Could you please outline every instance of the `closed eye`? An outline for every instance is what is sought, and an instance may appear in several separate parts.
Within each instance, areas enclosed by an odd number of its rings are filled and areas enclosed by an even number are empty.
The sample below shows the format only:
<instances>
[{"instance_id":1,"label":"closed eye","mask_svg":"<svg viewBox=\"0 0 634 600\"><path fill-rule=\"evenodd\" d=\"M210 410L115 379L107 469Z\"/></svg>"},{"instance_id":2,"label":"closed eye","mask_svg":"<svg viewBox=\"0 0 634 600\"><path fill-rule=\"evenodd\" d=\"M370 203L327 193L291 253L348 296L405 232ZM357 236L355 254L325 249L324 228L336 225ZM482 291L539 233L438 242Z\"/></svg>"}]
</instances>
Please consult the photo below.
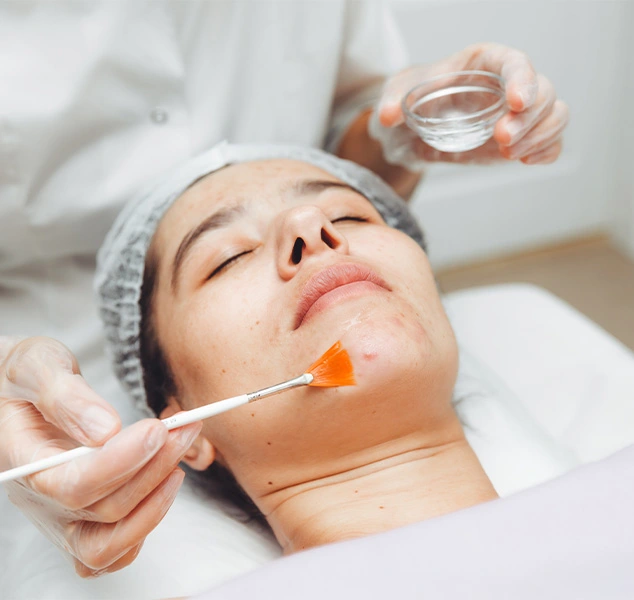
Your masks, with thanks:
<instances>
[{"instance_id":1,"label":"closed eye","mask_svg":"<svg viewBox=\"0 0 634 600\"><path fill-rule=\"evenodd\" d=\"M367 218L355 216L344 216L335 219L331 221L333 224L339 222L345 221L360 222L367 222L368 220Z\"/></svg>"},{"instance_id":2,"label":"closed eye","mask_svg":"<svg viewBox=\"0 0 634 600\"><path fill-rule=\"evenodd\" d=\"M236 254L230 257L219 265L212 271L208 277L209 280L220 273L243 256L253 251L250 250L248 251L244 251Z\"/></svg>"}]
</instances>

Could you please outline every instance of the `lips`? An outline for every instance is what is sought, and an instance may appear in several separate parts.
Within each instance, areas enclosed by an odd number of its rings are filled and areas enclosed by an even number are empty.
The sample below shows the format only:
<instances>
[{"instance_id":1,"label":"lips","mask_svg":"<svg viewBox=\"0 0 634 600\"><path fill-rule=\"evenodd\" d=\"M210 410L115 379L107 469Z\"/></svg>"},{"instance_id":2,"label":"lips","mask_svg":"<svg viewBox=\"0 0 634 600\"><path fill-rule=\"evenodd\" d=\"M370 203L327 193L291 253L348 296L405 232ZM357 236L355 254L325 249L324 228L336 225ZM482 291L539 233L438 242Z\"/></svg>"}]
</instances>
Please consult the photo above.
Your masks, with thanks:
<instances>
[{"instance_id":1,"label":"lips","mask_svg":"<svg viewBox=\"0 0 634 600\"><path fill-rule=\"evenodd\" d=\"M330 295L333 302L347 296L347 292L358 291L362 293L379 287L390 292L390 288L386 282L367 266L354 263L342 263L330 266L318 272L307 281L302 290L299 300L294 323L294 329L300 327L309 313L316 305L325 307L328 303L325 296Z\"/></svg>"}]
</instances>

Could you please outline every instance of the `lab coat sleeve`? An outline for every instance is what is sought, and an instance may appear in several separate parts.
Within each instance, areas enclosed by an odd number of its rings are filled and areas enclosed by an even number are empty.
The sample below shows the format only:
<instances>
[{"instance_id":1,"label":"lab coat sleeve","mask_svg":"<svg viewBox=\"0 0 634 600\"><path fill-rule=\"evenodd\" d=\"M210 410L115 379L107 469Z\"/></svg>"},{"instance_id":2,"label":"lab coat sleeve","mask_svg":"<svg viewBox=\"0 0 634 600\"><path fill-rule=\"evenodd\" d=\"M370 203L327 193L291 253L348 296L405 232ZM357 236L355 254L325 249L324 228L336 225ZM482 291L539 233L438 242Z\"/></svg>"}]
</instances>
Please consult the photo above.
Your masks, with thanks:
<instances>
[{"instance_id":1,"label":"lab coat sleeve","mask_svg":"<svg viewBox=\"0 0 634 600\"><path fill-rule=\"evenodd\" d=\"M562 477L520 493L441 517L373 536L326 546L284 558L202 595L198 599L230 600L235 598L284 599L363 598L367 600L387 598L442 598L446 600L500 600L596 599L634 599L634 510L634 445L606 459L581 467Z\"/></svg>"},{"instance_id":2,"label":"lab coat sleeve","mask_svg":"<svg viewBox=\"0 0 634 600\"><path fill-rule=\"evenodd\" d=\"M362 110L373 105L378 101L383 84L386 78L396 73L409 65L409 59L405 44L389 6L384 2L349 0L346 6L346 20L343 46L329 129L325 144L325 150L335 152L344 133Z\"/></svg>"}]
</instances>

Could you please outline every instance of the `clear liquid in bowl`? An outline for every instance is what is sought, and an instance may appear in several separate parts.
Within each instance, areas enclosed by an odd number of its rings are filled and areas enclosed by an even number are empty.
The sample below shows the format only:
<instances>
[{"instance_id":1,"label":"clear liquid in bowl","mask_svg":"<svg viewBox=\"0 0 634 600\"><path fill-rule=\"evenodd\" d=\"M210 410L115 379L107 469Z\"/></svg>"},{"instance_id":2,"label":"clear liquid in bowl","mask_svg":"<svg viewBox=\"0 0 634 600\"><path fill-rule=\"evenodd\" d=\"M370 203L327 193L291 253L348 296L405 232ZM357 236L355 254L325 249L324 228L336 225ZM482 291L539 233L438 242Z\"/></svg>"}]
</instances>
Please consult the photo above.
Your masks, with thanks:
<instances>
[{"instance_id":1,"label":"clear liquid in bowl","mask_svg":"<svg viewBox=\"0 0 634 600\"><path fill-rule=\"evenodd\" d=\"M492 88L473 81L466 83L433 88L427 93L421 94L418 98L410 96L408 106L411 116L407 120L408 124L427 143L438 150L446 152L464 152L481 146L492 137L495 124L506 110L503 100L505 90Z\"/></svg>"}]
</instances>

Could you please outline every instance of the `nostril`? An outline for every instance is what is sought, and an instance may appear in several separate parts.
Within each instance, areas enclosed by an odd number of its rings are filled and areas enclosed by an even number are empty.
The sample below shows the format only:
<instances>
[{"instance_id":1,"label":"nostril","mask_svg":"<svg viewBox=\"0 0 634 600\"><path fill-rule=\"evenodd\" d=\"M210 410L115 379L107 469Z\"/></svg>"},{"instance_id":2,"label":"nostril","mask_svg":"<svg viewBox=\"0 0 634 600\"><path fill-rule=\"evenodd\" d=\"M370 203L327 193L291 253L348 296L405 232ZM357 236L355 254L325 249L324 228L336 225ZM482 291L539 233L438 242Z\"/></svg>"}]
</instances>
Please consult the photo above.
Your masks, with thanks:
<instances>
[{"instance_id":1,"label":"nostril","mask_svg":"<svg viewBox=\"0 0 634 600\"><path fill-rule=\"evenodd\" d=\"M321 230L321 239L329 248L334 249L337 245L335 240L323 227Z\"/></svg>"},{"instance_id":2,"label":"nostril","mask_svg":"<svg viewBox=\"0 0 634 600\"><path fill-rule=\"evenodd\" d=\"M293 246L291 257L292 262L296 265L299 264L302 258L302 253L305 246L305 241L301 238L297 238Z\"/></svg>"}]
</instances>

